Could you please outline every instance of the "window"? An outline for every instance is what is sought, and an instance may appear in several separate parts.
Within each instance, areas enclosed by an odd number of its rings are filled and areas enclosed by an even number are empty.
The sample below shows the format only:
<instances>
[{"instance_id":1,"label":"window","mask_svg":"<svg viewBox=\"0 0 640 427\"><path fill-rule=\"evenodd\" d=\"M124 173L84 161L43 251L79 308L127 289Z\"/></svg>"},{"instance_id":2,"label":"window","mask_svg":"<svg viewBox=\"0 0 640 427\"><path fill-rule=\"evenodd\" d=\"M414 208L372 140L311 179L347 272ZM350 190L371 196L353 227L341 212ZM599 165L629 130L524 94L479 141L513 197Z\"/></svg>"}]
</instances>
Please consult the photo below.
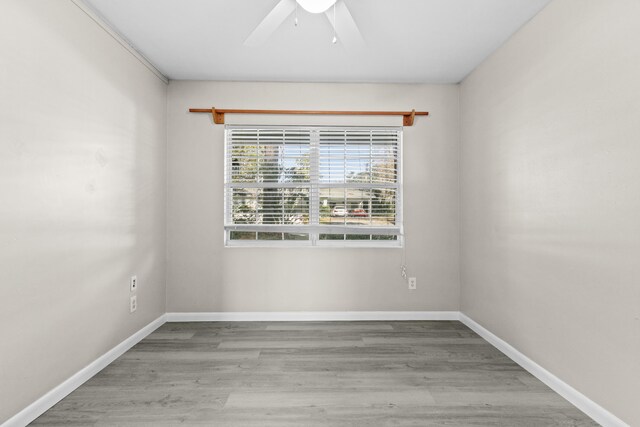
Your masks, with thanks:
<instances>
[{"instance_id":1,"label":"window","mask_svg":"<svg viewBox=\"0 0 640 427\"><path fill-rule=\"evenodd\" d=\"M337 245L344 246L401 246L401 240L401 128L272 127L226 126L225 131L225 239L228 246L304 245L309 246Z\"/></svg>"}]
</instances>

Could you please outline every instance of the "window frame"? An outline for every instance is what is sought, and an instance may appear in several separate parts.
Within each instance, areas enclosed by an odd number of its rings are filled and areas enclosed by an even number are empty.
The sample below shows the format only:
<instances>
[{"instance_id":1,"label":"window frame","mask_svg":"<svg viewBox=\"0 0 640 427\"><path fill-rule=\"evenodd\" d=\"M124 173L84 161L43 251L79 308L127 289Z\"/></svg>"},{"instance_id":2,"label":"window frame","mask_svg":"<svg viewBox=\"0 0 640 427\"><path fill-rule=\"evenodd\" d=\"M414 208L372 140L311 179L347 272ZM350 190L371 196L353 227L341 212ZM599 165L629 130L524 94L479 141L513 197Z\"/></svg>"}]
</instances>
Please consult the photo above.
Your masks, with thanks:
<instances>
[{"instance_id":1,"label":"window frame","mask_svg":"<svg viewBox=\"0 0 640 427\"><path fill-rule=\"evenodd\" d=\"M223 223L223 239L225 248L404 248L404 233L403 210L404 193L403 172L404 167L403 146L404 130L402 126L347 126L313 125L225 125L224 134L224 153L223 184L224 202ZM319 235L324 233L309 231L309 240L230 240L230 234L233 230L227 229L235 224L228 224L230 204L227 184L229 151L230 145L228 138L229 131L236 129L259 130L295 130L312 131L317 130L358 131L369 130L397 132L396 163L397 161L396 186L395 221L398 225L397 240L342 240L320 239ZM332 187L320 182L319 177L315 183L312 178L309 184L309 216L313 216L312 209L318 208L316 215L320 215L320 201L313 202L314 192L312 188L316 188L318 199L320 188L327 188ZM314 145L313 138L310 142L310 151L319 150L320 142ZM316 159L320 159L319 153L315 155ZM349 188L344 182L343 188ZM357 183L353 186L358 187Z\"/></svg>"}]
</instances>

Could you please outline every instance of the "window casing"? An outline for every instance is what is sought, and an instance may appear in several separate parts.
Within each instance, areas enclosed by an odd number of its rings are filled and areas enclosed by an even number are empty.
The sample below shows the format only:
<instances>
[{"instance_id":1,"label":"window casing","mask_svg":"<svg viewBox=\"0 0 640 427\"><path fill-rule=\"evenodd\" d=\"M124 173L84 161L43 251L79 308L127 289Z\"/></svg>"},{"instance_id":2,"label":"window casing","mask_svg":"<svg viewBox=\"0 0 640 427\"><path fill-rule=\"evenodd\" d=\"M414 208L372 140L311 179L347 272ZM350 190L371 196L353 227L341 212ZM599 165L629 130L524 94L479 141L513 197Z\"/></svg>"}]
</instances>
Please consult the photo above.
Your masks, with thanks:
<instances>
[{"instance_id":1,"label":"window casing","mask_svg":"<svg viewBox=\"0 0 640 427\"><path fill-rule=\"evenodd\" d=\"M230 246L331 246L398 247L402 245L402 175L401 162L402 128L391 127L366 127L236 126L226 125L225 133L225 245Z\"/></svg>"}]
</instances>

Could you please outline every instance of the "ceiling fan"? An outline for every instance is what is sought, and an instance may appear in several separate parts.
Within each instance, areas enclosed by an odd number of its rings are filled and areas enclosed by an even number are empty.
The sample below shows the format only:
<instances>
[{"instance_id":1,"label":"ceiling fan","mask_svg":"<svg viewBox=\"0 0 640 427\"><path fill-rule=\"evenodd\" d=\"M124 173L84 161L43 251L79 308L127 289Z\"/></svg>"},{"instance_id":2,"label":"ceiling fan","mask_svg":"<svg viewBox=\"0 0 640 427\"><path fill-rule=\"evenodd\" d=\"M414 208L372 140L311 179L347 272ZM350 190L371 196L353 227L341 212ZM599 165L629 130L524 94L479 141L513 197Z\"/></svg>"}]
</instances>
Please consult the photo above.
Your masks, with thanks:
<instances>
[{"instance_id":1,"label":"ceiling fan","mask_svg":"<svg viewBox=\"0 0 640 427\"><path fill-rule=\"evenodd\" d=\"M246 39L243 45L250 46L258 46L264 43L282 24L292 13L297 12L298 5L308 12L315 14L324 14L334 29L334 35L333 44L339 39L345 46L356 48L364 46L364 41L360 32L344 0L280 0L278 4L274 7ZM297 15L295 23L297 24Z\"/></svg>"}]
</instances>

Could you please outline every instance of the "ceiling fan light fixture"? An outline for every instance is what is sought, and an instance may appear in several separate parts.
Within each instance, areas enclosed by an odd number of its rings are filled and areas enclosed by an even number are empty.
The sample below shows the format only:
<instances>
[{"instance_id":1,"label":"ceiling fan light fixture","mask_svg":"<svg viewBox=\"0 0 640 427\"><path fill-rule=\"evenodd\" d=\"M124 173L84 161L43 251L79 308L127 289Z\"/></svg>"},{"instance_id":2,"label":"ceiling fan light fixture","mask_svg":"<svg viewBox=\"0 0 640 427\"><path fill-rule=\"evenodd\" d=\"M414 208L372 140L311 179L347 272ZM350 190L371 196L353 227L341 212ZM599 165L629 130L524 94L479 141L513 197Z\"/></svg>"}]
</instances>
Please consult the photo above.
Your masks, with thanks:
<instances>
[{"instance_id":1,"label":"ceiling fan light fixture","mask_svg":"<svg viewBox=\"0 0 640 427\"><path fill-rule=\"evenodd\" d=\"M325 12L327 10L336 3L337 0L295 0L299 5L308 12L316 14Z\"/></svg>"}]
</instances>

